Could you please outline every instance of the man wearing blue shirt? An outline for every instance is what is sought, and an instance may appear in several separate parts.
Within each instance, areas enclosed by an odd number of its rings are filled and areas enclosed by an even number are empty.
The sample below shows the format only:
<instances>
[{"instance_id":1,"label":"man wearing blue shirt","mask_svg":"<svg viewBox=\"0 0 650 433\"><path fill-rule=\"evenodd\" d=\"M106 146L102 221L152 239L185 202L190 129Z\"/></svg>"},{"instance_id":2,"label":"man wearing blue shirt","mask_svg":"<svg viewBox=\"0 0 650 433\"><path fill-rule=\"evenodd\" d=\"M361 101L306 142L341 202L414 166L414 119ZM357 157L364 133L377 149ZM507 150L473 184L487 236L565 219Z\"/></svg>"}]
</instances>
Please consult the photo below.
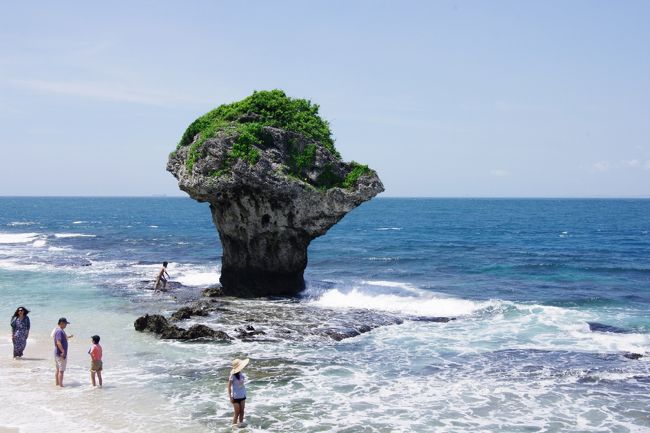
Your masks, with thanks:
<instances>
[{"instance_id":1,"label":"man wearing blue shirt","mask_svg":"<svg viewBox=\"0 0 650 433\"><path fill-rule=\"evenodd\" d=\"M63 382L64 373L66 368L68 351L68 339L73 337L73 335L67 336L64 330L69 323L66 318L63 317L58 320L58 329L55 330L54 339L55 351L54 351L56 371L55 376L56 386L64 387Z\"/></svg>"}]
</instances>

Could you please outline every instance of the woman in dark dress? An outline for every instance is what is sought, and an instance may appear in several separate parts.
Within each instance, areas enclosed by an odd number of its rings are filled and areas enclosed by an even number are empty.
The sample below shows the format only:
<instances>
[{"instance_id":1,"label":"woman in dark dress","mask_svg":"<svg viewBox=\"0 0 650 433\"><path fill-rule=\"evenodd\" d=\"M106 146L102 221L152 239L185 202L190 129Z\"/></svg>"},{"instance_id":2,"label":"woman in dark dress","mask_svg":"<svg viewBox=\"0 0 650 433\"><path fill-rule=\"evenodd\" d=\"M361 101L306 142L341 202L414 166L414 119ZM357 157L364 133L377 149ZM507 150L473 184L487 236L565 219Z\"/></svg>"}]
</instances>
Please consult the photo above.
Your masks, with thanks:
<instances>
[{"instance_id":1,"label":"woman in dark dress","mask_svg":"<svg viewBox=\"0 0 650 433\"><path fill-rule=\"evenodd\" d=\"M23 357L24 348L25 349L30 328L30 320L27 316L29 312L26 308L21 306L15 312L11 320L13 350L13 355L15 359Z\"/></svg>"}]
</instances>

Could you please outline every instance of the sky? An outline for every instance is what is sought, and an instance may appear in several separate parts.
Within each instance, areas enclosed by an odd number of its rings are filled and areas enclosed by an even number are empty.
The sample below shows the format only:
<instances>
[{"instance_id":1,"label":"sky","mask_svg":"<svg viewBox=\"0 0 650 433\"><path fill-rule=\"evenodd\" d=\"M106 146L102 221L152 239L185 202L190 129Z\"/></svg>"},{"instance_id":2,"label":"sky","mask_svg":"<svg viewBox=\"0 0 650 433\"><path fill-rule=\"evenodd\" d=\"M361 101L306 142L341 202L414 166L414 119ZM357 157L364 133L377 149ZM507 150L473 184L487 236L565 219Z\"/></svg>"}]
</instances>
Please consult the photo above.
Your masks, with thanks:
<instances>
[{"instance_id":1,"label":"sky","mask_svg":"<svg viewBox=\"0 0 650 433\"><path fill-rule=\"evenodd\" d=\"M322 116L330 122L337 148L345 159L365 163L377 171L386 188L385 197L650 197L650 1L366 1L360 0L268 1L65 1L1 2L0 7L0 195L141 196L158 195L181 196L176 180L165 169L167 158L188 125L196 118L219 105L239 100L256 90L283 89L289 96L319 103Z\"/></svg>"}]
</instances>

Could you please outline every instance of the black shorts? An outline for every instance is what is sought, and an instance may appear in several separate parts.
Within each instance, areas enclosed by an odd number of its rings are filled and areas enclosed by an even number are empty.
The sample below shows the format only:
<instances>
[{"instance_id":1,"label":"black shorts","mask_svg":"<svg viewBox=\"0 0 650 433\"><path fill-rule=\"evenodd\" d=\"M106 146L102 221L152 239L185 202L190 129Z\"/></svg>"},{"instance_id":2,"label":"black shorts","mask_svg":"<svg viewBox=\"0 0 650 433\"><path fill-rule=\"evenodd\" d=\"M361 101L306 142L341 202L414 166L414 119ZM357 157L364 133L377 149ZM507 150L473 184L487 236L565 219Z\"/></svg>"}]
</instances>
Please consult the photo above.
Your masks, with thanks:
<instances>
[{"instance_id":1,"label":"black shorts","mask_svg":"<svg viewBox=\"0 0 650 433\"><path fill-rule=\"evenodd\" d=\"M233 403L241 403L241 402L246 400L246 397L242 398L236 399L233 399Z\"/></svg>"}]
</instances>

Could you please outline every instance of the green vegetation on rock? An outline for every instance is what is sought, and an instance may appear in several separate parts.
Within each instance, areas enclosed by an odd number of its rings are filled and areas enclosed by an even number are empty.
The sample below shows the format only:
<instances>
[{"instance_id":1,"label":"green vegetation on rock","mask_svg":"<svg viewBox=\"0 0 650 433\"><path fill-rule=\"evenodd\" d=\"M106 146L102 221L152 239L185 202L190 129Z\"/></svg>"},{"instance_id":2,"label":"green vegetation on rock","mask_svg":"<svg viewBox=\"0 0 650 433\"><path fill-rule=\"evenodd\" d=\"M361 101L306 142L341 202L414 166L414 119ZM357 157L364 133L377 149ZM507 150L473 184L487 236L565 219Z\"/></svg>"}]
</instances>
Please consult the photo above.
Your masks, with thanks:
<instances>
[{"instance_id":1,"label":"green vegetation on rock","mask_svg":"<svg viewBox=\"0 0 650 433\"><path fill-rule=\"evenodd\" d=\"M218 172L224 172L237 159L242 159L252 165L259 161L259 152L253 147L263 143L262 127L267 126L279 128L301 134L305 137L319 142L333 154L340 157L335 148L328 122L318 115L319 106L304 99L294 99L286 96L284 92L278 89L269 91L256 91L250 96L240 101L222 105L197 119L187 128L176 149L192 144L186 162L187 168L191 170L200 155L200 148L206 140L220 133L237 136L235 144L228 156L226 163ZM193 143L194 138L198 133L200 137Z\"/></svg>"},{"instance_id":2,"label":"green vegetation on rock","mask_svg":"<svg viewBox=\"0 0 650 433\"><path fill-rule=\"evenodd\" d=\"M320 146L328 150L335 159L340 160L340 155L335 148L328 122L319 116L319 106L305 99L296 99L288 97L283 91L277 89L269 91L257 91L241 101L222 105L195 120L185 131L175 151L169 157L174 157L179 149L188 146L185 166L191 171L197 160L201 157L203 144L209 139L217 136L233 144L229 148L219 167L209 174L213 177L227 176L238 160L253 166L261 159L260 149L273 144L268 132L263 127L273 127L298 134L303 137L295 136L288 138L288 159L281 171L287 175L311 184L316 188L324 190L335 187L353 189L362 175L372 172L367 166L352 162L350 172L343 177L340 169L329 162L318 169L315 165ZM318 177L310 181L308 176L313 176L314 169L319 170Z\"/></svg>"},{"instance_id":3,"label":"green vegetation on rock","mask_svg":"<svg viewBox=\"0 0 650 433\"><path fill-rule=\"evenodd\" d=\"M287 171L289 175L301 180L305 180L303 175L303 171L314 165L317 147L315 144L310 144L304 147L301 153L295 139L288 139L289 147L289 161L287 167Z\"/></svg>"},{"instance_id":4,"label":"green vegetation on rock","mask_svg":"<svg viewBox=\"0 0 650 433\"><path fill-rule=\"evenodd\" d=\"M366 165L362 165L352 161L351 164L353 168L347 175L345 179L343 180L342 185L345 188L349 189L353 187L356 183L359 178L363 175L370 172L370 168Z\"/></svg>"}]
</instances>

